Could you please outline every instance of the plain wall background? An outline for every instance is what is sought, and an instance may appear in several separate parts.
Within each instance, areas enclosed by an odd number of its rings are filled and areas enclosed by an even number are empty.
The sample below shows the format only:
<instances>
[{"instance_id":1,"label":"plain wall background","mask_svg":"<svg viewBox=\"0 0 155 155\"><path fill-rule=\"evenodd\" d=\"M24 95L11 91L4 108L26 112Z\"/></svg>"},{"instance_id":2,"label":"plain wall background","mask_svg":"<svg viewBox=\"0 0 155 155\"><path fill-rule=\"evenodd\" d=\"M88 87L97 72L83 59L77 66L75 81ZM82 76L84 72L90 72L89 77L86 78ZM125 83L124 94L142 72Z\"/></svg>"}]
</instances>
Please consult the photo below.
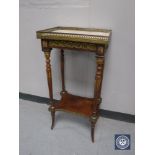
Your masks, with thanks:
<instances>
[{"instance_id":1,"label":"plain wall background","mask_svg":"<svg viewBox=\"0 0 155 155\"><path fill-rule=\"evenodd\" d=\"M102 88L102 100L101 108L103 109L121 112L125 113L134 114L135 94L134 76L135 73L134 68L135 64L134 55L135 54L134 49L135 47L134 42L134 0L60 0L30 0L28 1L20 0L20 92L47 97L48 97L48 91L45 68L45 60L41 48L40 40L36 39L36 31L39 30L56 26L69 26L101 28L112 29L112 35L110 45L106 53L104 76ZM95 59L95 55L90 53L76 52L65 51L65 66L66 88L74 94L91 97L93 93L96 64ZM56 98L60 98L59 92L61 89L59 51L54 49L51 54L53 74L54 96Z\"/></svg>"}]
</instances>

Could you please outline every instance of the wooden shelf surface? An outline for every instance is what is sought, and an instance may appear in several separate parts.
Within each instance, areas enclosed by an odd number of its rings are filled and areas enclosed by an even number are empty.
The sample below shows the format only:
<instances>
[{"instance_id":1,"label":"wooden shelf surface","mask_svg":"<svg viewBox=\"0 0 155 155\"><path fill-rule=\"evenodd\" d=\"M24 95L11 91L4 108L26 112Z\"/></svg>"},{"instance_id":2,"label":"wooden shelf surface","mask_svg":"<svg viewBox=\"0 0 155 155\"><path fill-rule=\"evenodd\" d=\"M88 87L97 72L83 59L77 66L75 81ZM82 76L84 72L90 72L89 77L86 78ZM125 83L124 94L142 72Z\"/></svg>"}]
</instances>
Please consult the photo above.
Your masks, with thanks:
<instances>
[{"instance_id":1,"label":"wooden shelf surface","mask_svg":"<svg viewBox=\"0 0 155 155\"><path fill-rule=\"evenodd\" d=\"M86 116L88 116L88 117L92 115L93 111L93 104L95 104L95 99L91 98L84 97L78 96L73 95L68 93L64 93L66 94L63 94L61 99L59 103L54 104L55 110L58 111L60 110L65 111L71 112L79 114Z\"/></svg>"}]
</instances>

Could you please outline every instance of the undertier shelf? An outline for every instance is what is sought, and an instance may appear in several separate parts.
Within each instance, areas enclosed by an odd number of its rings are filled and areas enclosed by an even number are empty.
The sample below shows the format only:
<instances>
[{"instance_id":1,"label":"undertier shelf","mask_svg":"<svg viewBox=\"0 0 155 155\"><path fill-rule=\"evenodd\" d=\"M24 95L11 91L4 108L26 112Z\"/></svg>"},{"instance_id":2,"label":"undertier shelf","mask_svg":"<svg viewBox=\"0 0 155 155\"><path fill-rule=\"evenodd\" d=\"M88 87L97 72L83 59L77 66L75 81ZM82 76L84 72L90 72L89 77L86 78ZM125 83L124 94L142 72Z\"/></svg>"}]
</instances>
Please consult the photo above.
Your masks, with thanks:
<instances>
[{"instance_id":1,"label":"undertier shelf","mask_svg":"<svg viewBox=\"0 0 155 155\"><path fill-rule=\"evenodd\" d=\"M80 114L86 116L91 116L93 112L93 106L95 103L95 99L91 98L82 97L80 96L76 96L68 93L64 93L66 94L63 94L61 99L59 103L54 104L54 106L56 111L59 110L71 112Z\"/></svg>"}]
</instances>

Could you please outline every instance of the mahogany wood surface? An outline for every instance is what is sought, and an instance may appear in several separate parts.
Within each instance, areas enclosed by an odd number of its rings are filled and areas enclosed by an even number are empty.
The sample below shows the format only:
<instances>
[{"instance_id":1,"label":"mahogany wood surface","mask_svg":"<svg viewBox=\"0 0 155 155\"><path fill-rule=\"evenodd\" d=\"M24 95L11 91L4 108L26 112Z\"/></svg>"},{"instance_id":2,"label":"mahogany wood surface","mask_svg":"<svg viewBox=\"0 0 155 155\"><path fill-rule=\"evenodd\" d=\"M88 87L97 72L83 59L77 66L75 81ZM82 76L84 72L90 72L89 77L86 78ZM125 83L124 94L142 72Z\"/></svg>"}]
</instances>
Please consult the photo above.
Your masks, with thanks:
<instances>
[{"instance_id":1,"label":"mahogany wood surface","mask_svg":"<svg viewBox=\"0 0 155 155\"><path fill-rule=\"evenodd\" d=\"M55 110L61 110L68 111L80 114L86 116L90 117L92 115L93 111L93 104L95 104L95 99L91 98L89 98L73 95L68 93L64 93L63 95L62 93L62 99L61 97L60 103L54 105Z\"/></svg>"}]
</instances>

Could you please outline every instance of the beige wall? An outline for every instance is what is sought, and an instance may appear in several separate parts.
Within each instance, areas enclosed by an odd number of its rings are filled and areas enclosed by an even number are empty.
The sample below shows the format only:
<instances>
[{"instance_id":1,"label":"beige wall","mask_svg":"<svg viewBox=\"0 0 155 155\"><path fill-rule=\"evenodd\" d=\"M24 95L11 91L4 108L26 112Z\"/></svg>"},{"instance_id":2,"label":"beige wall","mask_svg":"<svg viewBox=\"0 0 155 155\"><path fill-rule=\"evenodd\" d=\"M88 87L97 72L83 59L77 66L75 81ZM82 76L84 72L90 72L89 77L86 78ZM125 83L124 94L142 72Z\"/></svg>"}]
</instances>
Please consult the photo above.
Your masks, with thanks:
<instances>
[{"instance_id":1,"label":"beige wall","mask_svg":"<svg viewBox=\"0 0 155 155\"><path fill-rule=\"evenodd\" d=\"M135 100L134 91L134 0L63 0L46 0L42 1L38 0L30 0L28 1L20 0L20 91L26 93L47 97L48 93L45 71L45 65L44 56L41 51L40 40L36 40L36 31L38 30L55 26L75 26L84 27L105 28L112 29L112 36L110 45L106 55L102 95L103 100L101 108L109 110L127 113L134 114L134 98ZM94 54L74 52L73 54L67 50L65 54L66 62L66 82L67 88L75 94L91 97L93 93L95 70L95 59ZM59 92L61 88L60 81L59 58L59 53L57 50L53 50L52 55L52 60L54 88L54 94L55 98L59 98Z\"/></svg>"}]
</instances>

